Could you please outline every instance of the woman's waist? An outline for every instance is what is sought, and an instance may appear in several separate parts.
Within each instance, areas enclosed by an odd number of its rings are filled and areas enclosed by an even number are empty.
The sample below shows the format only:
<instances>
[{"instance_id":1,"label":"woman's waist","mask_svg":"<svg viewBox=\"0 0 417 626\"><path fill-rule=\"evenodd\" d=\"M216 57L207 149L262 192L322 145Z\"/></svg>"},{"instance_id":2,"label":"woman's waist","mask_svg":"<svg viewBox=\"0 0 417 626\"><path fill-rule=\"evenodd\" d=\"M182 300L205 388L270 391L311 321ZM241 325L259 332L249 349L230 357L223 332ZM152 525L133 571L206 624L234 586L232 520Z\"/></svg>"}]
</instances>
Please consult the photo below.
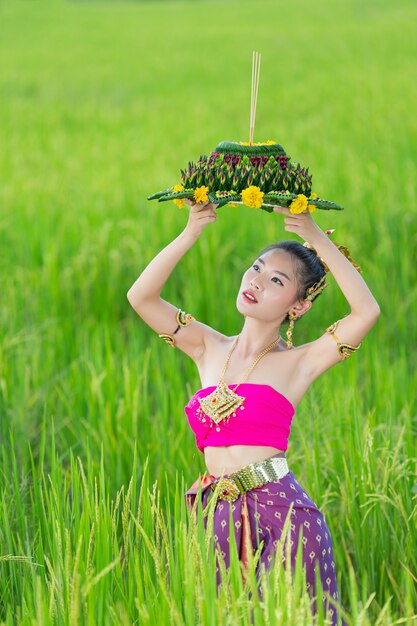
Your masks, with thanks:
<instances>
[{"instance_id":1,"label":"woman's waist","mask_svg":"<svg viewBox=\"0 0 417 626\"><path fill-rule=\"evenodd\" d=\"M228 446L206 446L204 450L205 460L206 466L210 474L216 477L230 474L239 470L250 464L257 463L275 456L286 457L285 451L271 446L247 445L232 445Z\"/></svg>"},{"instance_id":2,"label":"woman's waist","mask_svg":"<svg viewBox=\"0 0 417 626\"><path fill-rule=\"evenodd\" d=\"M278 482L292 475L288 467L286 456L283 451L259 461L246 464L238 470L230 473L224 473L220 476L208 475L204 474L198 478L185 494L187 503L190 509L194 506L196 496L201 488L201 494L206 493L208 488L215 493L218 498L231 502L236 500L245 493L266 485Z\"/></svg>"}]
</instances>

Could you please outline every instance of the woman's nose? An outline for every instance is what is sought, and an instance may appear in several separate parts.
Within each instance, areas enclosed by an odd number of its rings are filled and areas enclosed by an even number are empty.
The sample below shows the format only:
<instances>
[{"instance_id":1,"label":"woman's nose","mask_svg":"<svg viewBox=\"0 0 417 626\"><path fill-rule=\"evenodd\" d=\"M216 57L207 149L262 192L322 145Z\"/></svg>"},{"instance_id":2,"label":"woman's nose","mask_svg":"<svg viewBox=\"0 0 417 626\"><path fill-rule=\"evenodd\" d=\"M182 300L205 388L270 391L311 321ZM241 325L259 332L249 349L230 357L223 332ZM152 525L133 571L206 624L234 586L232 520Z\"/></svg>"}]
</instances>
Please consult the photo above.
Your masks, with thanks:
<instances>
[{"instance_id":1,"label":"woman's nose","mask_svg":"<svg viewBox=\"0 0 417 626\"><path fill-rule=\"evenodd\" d=\"M260 284L259 286L257 279L256 281L252 279L250 282L251 287L255 288L255 289L259 290L261 289Z\"/></svg>"}]
</instances>

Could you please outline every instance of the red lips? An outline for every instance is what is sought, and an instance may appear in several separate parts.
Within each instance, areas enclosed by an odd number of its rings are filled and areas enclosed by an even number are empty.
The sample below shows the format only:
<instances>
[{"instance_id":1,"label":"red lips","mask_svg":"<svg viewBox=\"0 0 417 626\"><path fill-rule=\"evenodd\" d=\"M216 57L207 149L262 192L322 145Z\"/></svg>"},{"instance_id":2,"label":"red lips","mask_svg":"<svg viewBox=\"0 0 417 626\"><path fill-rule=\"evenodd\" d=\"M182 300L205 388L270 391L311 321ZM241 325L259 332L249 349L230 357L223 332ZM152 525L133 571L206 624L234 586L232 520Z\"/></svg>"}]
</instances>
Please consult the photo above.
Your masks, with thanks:
<instances>
[{"instance_id":1,"label":"red lips","mask_svg":"<svg viewBox=\"0 0 417 626\"><path fill-rule=\"evenodd\" d=\"M245 290L242 294L246 302L255 303L257 303L258 302L254 294L251 290Z\"/></svg>"}]
</instances>

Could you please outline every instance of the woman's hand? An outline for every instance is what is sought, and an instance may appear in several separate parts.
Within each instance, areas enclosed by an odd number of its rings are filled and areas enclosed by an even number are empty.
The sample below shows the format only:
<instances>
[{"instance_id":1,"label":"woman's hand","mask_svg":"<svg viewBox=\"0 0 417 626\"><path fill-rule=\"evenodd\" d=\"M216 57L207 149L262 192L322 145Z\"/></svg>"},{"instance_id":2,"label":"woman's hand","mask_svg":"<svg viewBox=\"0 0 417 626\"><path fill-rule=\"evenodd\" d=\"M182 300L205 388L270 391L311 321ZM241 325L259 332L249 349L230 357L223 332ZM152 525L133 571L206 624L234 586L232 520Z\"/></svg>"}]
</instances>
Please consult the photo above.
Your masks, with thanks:
<instances>
[{"instance_id":1,"label":"woman's hand","mask_svg":"<svg viewBox=\"0 0 417 626\"><path fill-rule=\"evenodd\" d=\"M275 212L284 214L286 216L284 220L286 231L295 233L305 240L314 245L314 241L321 238L324 234L323 232L315 222L312 217L310 212L306 210L298 214L291 213L287 207L277 206L272 210Z\"/></svg>"},{"instance_id":2,"label":"woman's hand","mask_svg":"<svg viewBox=\"0 0 417 626\"><path fill-rule=\"evenodd\" d=\"M204 229L208 224L217 220L217 214L215 210L218 205L210 203L198 204L193 201L185 198L184 201L190 207L189 218L185 230L187 233L191 234L195 237L199 237Z\"/></svg>"}]
</instances>

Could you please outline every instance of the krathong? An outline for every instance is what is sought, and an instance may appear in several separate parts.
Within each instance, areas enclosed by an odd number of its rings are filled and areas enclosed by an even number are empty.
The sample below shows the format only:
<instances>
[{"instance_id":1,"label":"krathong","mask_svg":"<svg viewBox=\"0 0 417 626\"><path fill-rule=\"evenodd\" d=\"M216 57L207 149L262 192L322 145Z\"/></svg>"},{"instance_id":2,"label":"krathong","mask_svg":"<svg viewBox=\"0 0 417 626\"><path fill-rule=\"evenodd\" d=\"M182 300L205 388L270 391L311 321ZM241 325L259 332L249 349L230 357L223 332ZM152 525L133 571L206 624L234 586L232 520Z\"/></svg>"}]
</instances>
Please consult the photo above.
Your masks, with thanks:
<instances>
[{"instance_id":1,"label":"krathong","mask_svg":"<svg viewBox=\"0 0 417 626\"><path fill-rule=\"evenodd\" d=\"M254 53L252 71L252 90L249 141L232 142L227 140L219 143L209 156L203 155L195 162L189 162L187 167L181 171L181 182L169 188L149 196L148 200L156 199L160 202L171 200L180 207L184 206L183 199L189 199L199 204L210 202L220 207L228 204L234 206L243 204L253 208L260 208L272 213L274 206L289 207L290 212L295 214L316 209L330 209L343 210L341 206L322 198L312 191L312 177L308 169L291 160L281 145L274 141L253 142L260 67L260 55Z\"/></svg>"},{"instance_id":2,"label":"krathong","mask_svg":"<svg viewBox=\"0 0 417 626\"><path fill-rule=\"evenodd\" d=\"M221 142L209 156L200 156L197 162L190 162L185 170L181 170L181 184L149 196L148 200L157 199L161 202L172 200L179 204L186 198L196 202L208 201L223 206L230 203L242 204L272 212L275 205L290 207L290 212L298 213L305 210L324 209L343 209L339 205L322 198L312 191L312 174L298 163L293 163L280 144L273 142L259 143L255 145L245 145L240 142Z\"/></svg>"}]
</instances>

